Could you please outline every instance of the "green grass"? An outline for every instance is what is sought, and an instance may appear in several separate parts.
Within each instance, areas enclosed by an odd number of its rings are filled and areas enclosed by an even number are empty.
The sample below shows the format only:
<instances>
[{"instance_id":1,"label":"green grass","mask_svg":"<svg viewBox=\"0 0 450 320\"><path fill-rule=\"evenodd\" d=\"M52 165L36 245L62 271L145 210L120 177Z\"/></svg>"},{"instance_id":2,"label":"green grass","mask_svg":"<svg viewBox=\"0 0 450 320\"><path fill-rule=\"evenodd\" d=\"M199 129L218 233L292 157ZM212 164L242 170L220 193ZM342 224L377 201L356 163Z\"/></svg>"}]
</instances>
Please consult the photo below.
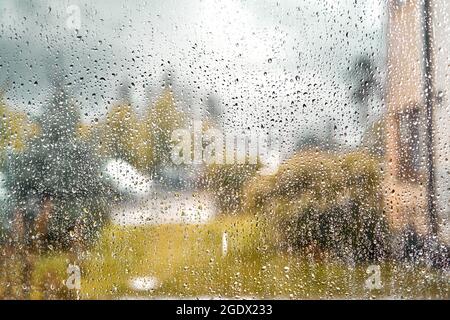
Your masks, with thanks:
<instances>
[{"instance_id":1,"label":"green grass","mask_svg":"<svg viewBox=\"0 0 450 320\"><path fill-rule=\"evenodd\" d=\"M237 217L222 217L206 225L171 225L130 227L108 226L100 239L91 250L75 258L74 254L58 253L34 258L31 297L35 299L52 298L80 298L91 299L133 297L182 297L205 296L240 298L256 297L261 298L341 298L350 297L371 298L393 296L399 298L449 298L449 279L424 269L402 267L386 264L381 266L382 289L369 292L364 287L365 280L368 276L365 272L367 265L361 265L353 268L327 260L315 261L294 253L288 254L276 247L274 232L253 217L244 215ZM136 292L129 287L130 279L142 276L155 276L161 285L152 292ZM82 271L81 290L77 293L65 287L64 282L67 277L66 270L69 263L77 263ZM228 255L222 256L222 234L225 230L229 234ZM9 266L13 270L17 269L17 263ZM14 279L19 279L20 272L16 272Z\"/></svg>"}]
</instances>

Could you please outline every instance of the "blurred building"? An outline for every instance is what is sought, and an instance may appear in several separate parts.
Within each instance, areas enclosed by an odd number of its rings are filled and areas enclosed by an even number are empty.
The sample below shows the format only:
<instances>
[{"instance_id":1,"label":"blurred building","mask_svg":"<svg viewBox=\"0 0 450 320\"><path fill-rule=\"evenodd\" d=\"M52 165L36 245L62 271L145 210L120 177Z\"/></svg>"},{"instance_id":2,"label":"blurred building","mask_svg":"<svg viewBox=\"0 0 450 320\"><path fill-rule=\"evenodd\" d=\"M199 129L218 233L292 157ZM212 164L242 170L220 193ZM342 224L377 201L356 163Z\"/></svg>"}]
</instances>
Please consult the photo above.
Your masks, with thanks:
<instances>
[{"instance_id":1,"label":"blurred building","mask_svg":"<svg viewBox=\"0 0 450 320\"><path fill-rule=\"evenodd\" d=\"M424 6L422 0L389 0L388 56L386 102L388 110L385 121L386 129L385 133L386 141L385 151L386 161L386 209L392 226L399 231L411 227L422 235L430 231L430 226L427 207L426 139L425 126L426 117L424 89L424 19L423 14ZM449 15L450 4L443 0L435 0L432 5L434 39L433 58L435 64L434 85L434 93L440 92L434 99L434 147L436 174L436 198L440 239L448 241L448 230L450 177L448 160L450 153L449 139L450 131L450 115L446 89L450 87L450 74L448 66L450 65L450 42L447 38L450 31Z\"/></svg>"},{"instance_id":2,"label":"blurred building","mask_svg":"<svg viewBox=\"0 0 450 320\"><path fill-rule=\"evenodd\" d=\"M424 156L426 151L425 139L425 100L423 95L424 81L423 29L422 0L390 0L389 5L388 49L387 84L386 93L387 113L385 122L386 128L386 179L385 183L386 201L386 208L391 225L396 230L401 231L407 228L412 228L421 234L426 234L429 228L427 214L426 164Z\"/></svg>"}]
</instances>

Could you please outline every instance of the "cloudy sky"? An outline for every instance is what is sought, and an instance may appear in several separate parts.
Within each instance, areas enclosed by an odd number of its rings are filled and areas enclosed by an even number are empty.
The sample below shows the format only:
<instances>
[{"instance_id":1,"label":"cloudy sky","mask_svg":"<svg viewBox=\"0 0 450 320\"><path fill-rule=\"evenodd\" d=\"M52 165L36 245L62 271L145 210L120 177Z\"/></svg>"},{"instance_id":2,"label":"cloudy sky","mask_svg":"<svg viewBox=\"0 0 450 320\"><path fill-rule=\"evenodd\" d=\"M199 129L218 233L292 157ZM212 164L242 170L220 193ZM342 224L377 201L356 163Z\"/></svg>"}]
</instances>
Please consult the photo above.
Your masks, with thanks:
<instances>
[{"instance_id":1,"label":"cloudy sky","mask_svg":"<svg viewBox=\"0 0 450 320\"><path fill-rule=\"evenodd\" d=\"M274 126L281 131L292 148L299 136L306 134L322 134L332 125L339 143L353 146L359 138L354 105L350 98L350 68L358 55L370 55L382 70L385 57L385 8L383 0L344 0L222 1L205 0L123 1L100 0L94 1L44 1L6 0L0 2L0 83L7 87L8 104L35 114L39 113L44 102L52 93L51 83L62 68L66 83L82 108L85 121L102 116L118 98L119 87L124 84L131 86L133 103L139 111L156 99L160 91L164 73L172 72L179 105L195 114L202 114L207 94L213 94L219 100L225 126L258 130L262 127ZM66 8L75 4L80 10L80 28L78 32L70 28L73 15ZM382 108L379 103L372 106L372 114L376 115Z\"/></svg>"}]
</instances>

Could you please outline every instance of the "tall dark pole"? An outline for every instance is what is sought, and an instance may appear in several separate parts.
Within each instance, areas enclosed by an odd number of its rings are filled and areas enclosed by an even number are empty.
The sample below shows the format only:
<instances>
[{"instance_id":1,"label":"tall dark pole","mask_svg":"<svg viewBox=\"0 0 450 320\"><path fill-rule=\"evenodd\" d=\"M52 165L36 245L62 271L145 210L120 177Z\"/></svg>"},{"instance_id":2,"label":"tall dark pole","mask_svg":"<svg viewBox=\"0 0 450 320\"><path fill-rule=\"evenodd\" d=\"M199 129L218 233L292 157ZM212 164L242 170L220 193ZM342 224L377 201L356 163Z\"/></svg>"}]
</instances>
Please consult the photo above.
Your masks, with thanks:
<instances>
[{"instance_id":1,"label":"tall dark pole","mask_svg":"<svg viewBox=\"0 0 450 320\"><path fill-rule=\"evenodd\" d=\"M433 49L432 6L432 0L423 0L424 2L423 18L424 44L424 56L425 70L424 89L426 104L426 144L427 186L427 203L431 234L436 236L438 232L438 225L436 207L435 175L434 158L434 141L433 118L434 93L433 86L434 82Z\"/></svg>"}]
</instances>

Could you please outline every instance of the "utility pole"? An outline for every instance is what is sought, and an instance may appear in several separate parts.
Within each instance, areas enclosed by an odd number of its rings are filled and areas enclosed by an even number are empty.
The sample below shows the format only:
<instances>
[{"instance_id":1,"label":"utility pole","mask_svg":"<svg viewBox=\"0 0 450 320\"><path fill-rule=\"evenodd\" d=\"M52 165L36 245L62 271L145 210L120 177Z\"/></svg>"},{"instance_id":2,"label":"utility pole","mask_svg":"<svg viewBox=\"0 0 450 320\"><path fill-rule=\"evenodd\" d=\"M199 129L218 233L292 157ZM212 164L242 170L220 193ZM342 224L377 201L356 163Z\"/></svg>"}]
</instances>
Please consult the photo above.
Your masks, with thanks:
<instances>
[{"instance_id":1,"label":"utility pole","mask_svg":"<svg viewBox=\"0 0 450 320\"><path fill-rule=\"evenodd\" d=\"M434 70L433 47L432 4L432 0L424 0L423 7L423 28L424 36L423 40L424 50L424 60L425 66L424 71L425 75L424 84L424 89L426 108L425 112L426 120L426 148L427 186L427 204L431 233L434 237L438 235L438 225L436 207L435 173L434 158L434 132L433 128L434 106Z\"/></svg>"}]
</instances>

